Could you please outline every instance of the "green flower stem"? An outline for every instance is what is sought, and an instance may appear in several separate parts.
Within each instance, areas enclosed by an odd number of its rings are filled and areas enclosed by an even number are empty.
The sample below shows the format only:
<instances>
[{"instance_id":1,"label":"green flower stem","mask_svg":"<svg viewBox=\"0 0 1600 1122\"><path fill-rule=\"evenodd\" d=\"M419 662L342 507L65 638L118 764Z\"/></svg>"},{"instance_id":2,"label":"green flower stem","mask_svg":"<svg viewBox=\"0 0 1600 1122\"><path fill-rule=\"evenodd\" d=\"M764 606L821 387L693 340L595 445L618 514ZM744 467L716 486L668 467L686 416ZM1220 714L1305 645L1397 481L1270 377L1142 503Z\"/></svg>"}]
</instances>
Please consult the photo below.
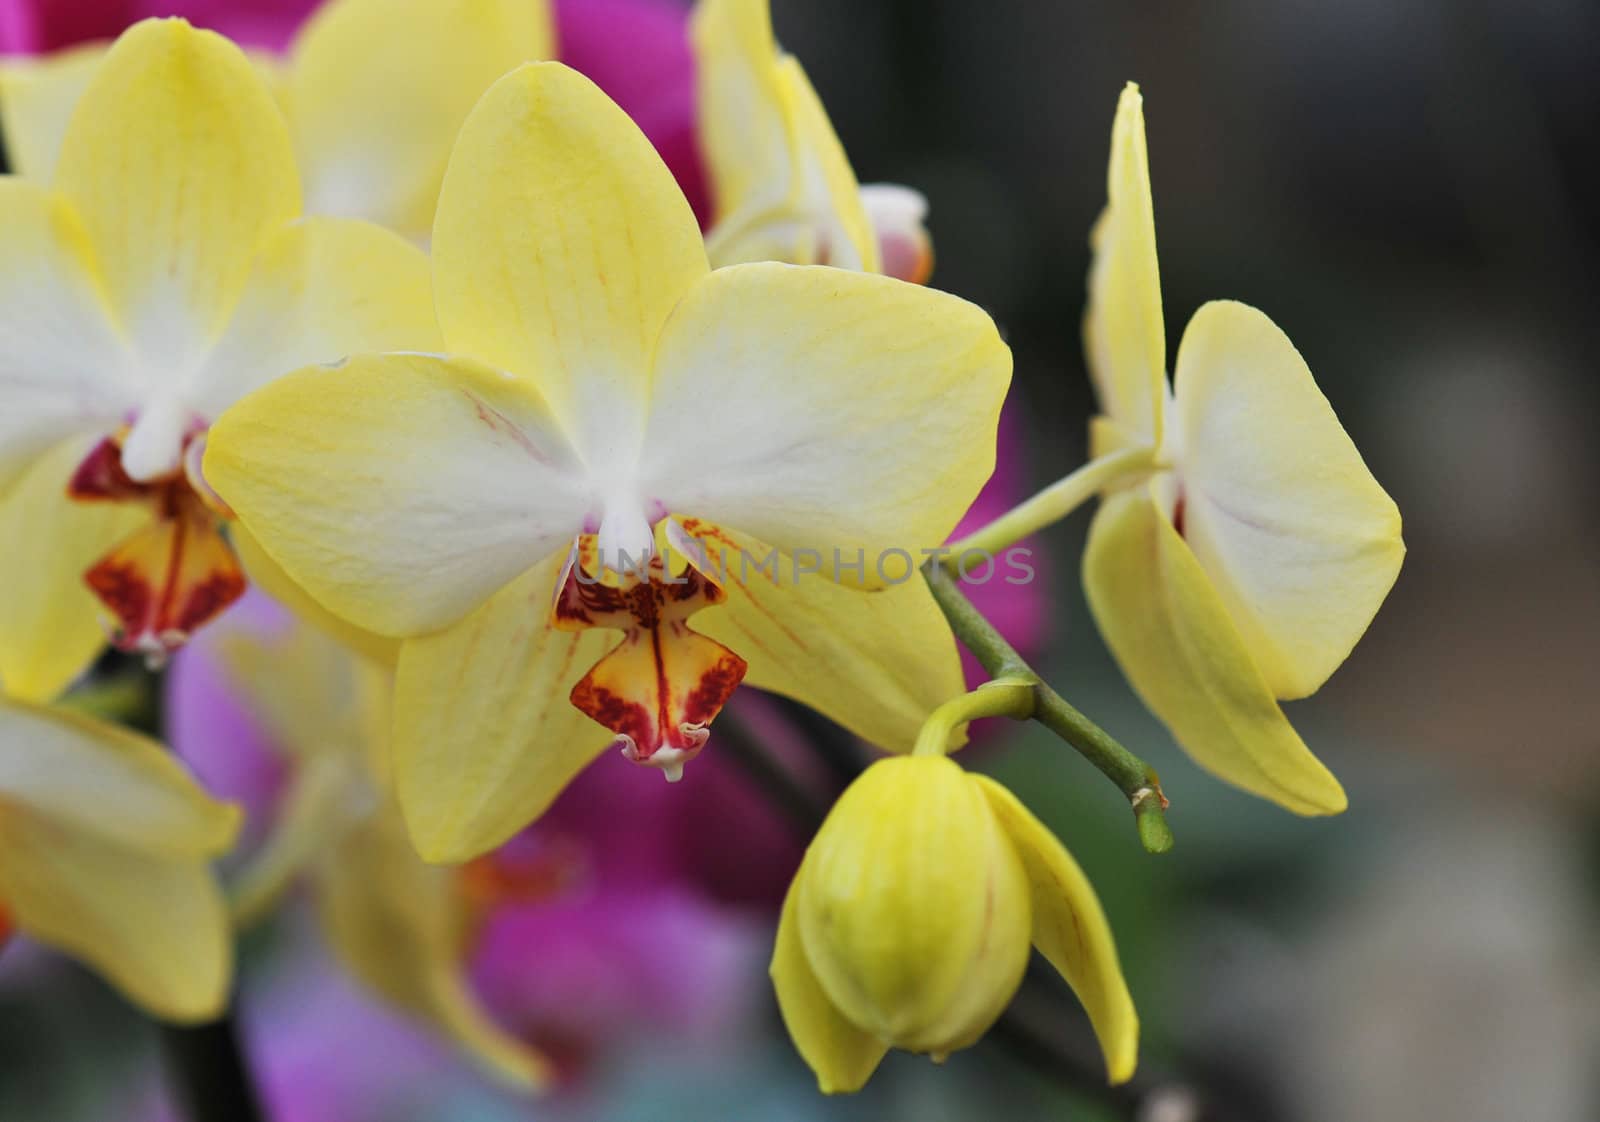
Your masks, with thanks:
<instances>
[{"instance_id":1,"label":"green flower stem","mask_svg":"<svg viewBox=\"0 0 1600 1122\"><path fill-rule=\"evenodd\" d=\"M959 641L970 650L993 678L1010 686L1022 682L1031 683L1031 707L1027 712L1009 711L1004 715L1037 721L1071 745L1119 787L1130 802L1142 844L1149 853L1162 853L1171 849L1174 840L1164 812L1168 804L1155 771L1050 688L959 589L954 578L940 566L931 563L923 568L932 594ZM946 707L942 706L929 721L936 720Z\"/></svg>"},{"instance_id":2,"label":"green flower stem","mask_svg":"<svg viewBox=\"0 0 1600 1122\"><path fill-rule=\"evenodd\" d=\"M1155 465L1154 450L1136 445L1092 460L977 531L949 545L950 556L957 558L970 551L979 551L992 556L1038 531L1064 518L1104 489L1131 476L1147 472Z\"/></svg>"},{"instance_id":3,"label":"green flower stem","mask_svg":"<svg viewBox=\"0 0 1600 1122\"><path fill-rule=\"evenodd\" d=\"M1010 676L985 683L976 690L946 702L940 706L925 720L911 755L944 755L948 750L950 739L956 728L975 719L1006 716L1019 720L1027 720L1034 711L1033 680L1024 677Z\"/></svg>"}]
</instances>

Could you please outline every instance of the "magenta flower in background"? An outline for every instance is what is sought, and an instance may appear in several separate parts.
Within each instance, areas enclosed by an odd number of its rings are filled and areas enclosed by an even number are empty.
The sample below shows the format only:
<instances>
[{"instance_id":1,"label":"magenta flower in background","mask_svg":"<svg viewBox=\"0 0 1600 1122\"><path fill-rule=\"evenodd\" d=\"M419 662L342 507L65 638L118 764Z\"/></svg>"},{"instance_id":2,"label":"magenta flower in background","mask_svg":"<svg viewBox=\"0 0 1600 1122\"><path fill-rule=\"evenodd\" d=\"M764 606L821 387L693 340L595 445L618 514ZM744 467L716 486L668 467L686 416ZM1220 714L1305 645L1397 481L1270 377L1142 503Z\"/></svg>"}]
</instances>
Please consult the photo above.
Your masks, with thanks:
<instances>
[{"instance_id":1,"label":"magenta flower in background","mask_svg":"<svg viewBox=\"0 0 1600 1122\"><path fill-rule=\"evenodd\" d=\"M317 0L0 0L0 54L33 54L54 51L86 41L114 39L127 25L154 16L183 16L198 26L221 32L243 45L278 50L284 49L301 22L317 7Z\"/></svg>"}]
</instances>

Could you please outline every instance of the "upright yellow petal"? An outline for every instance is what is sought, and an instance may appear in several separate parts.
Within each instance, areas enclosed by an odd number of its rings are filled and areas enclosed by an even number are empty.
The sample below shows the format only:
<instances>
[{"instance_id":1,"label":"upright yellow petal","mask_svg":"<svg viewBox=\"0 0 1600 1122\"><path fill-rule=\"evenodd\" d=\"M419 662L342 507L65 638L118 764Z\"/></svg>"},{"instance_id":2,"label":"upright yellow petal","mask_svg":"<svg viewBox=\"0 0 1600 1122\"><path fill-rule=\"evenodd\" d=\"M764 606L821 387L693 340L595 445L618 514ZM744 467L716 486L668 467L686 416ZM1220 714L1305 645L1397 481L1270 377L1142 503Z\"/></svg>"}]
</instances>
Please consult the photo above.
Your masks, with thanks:
<instances>
[{"instance_id":1,"label":"upright yellow petal","mask_svg":"<svg viewBox=\"0 0 1600 1122\"><path fill-rule=\"evenodd\" d=\"M813 218L820 240L811 261L871 273L881 272L881 261L876 234L866 212L859 183L823 105L798 59L787 55L779 61L779 75L796 134L805 213Z\"/></svg>"},{"instance_id":2,"label":"upright yellow petal","mask_svg":"<svg viewBox=\"0 0 1600 1122\"><path fill-rule=\"evenodd\" d=\"M89 43L40 58L7 58L0 65L0 123L12 172L37 182L50 183L72 113L108 49L105 43Z\"/></svg>"},{"instance_id":3,"label":"upright yellow petal","mask_svg":"<svg viewBox=\"0 0 1600 1122\"><path fill-rule=\"evenodd\" d=\"M351 829L317 866L316 899L325 932L336 953L356 977L394 1003L434 1024L499 1077L519 1087L538 1088L549 1082L551 1070L544 1058L494 1023L470 993L463 971L464 916L452 871L427 866L417 858L392 807L369 822Z\"/></svg>"},{"instance_id":4,"label":"upright yellow petal","mask_svg":"<svg viewBox=\"0 0 1600 1122\"><path fill-rule=\"evenodd\" d=\"M5 805L0 798L0 895L21 930L94 966L135 1001L162 1019L202 1022L218 1015L225 1006L232 965L232 945L227 910L205 860L152 855L32 812Z\"/></svg>"},{"instance_id":5,"label":"upright yellow petal","mask_svg":"<svg viewBox=\"0 0 1600 1122\"><path fill-rule=\"evenodd\" d=\"M820 1091L829 1094L859 1091L876 1069L888 1046L848 1021L824 992L808 960L801 939L797 914L799 874L786 895L770 968L782 1018L797 1050L816 1074Z\"/></svg>"},{"instance_id":6,"label":"upright yellow petal","mask_svg":"<svg viewBox=\"0 0 1600 1122\"><path fill-rule=\"evenodd\" d=\"M231 846L240 822L238 808L212 800L163 746L123 728L74 713L0 699L0 801L60 823L63 829L96 836L109 844L155 856L183 859L216 855Z\"/></svg>"},{"instance_id":7,"label":"upright yellow petal","mask_svg":"<svg viewBox=\"0 0 1600 1122\"><path fill-rule=\"evenodd\" d=\"M668 507L750 535L784 550L821 550L831 570L833 549L865 552L866 572L850 575L854 583L882 586L903 569L895 550L916 552L944 541L993 471L999 410L1011 378L1011 355L987 313L960 298L884 277L828 268L762 263L719 268L677 307L661 340L641 481Z\"/></svg>"},{"instance_id":8,"label":"upright yellow petal","mask_svg":"<svg viewBox=\"0 0 1600 1122\"><path fill-rule=\"evenodd\" d=\"M226 39L176 20L146 20L127 31L110 50L79 103L63 143L54 185L78 207L98 255L110 297L156 379L184 375L222 330L245 285L256 249L267 234L299 213L300 194L287 127L268 87L243 53Z\"/></svg>"},{"instance_id":9,"label":"upright yellow petal","mask_svg":"<svg viewBox=\"0 0 1600 1122\"><path fill-rule=\"evenodd\" d=\"M457 135L471 108L494 81L521 63L552 56L552 22L546 0L336 0L321 7L298 35L284 79L283 95L302 169L308 213L368 218L421 242L430 235L439 188Z\"/></svg>"},{"instance_id":10,"label":"upright yellow petal","mask_svg":"<svg viewBox=\"0 0 1600 1122\"><path fill-rule=\"evenodd\" d=\"M563 557L557 556L531 569L454 627L402 645L396 687L394 767L396 788L417 850L430 862L462 862L494 848L542 813L573 777L607 747L613 735L574 708L567 699L573 687L618 640L615 631L559 631L547 625Z\"/></svg>"},{"instance_id":11,"label":"upright yellow petal","mask_svg":"<svg viewBox=\"0 0 1600 1122\"><path fill-rule=\"evenodd\" d=\"M439 319L448 348L535 381L586 459L629 458L641 433L650 390L651 361L661 329L675 305L708 269L698 224L670 172L636 125L588 79L558 63L532 63L497 81L464 124L442 188L432 247Z\"/></svg>"},{"instance_id":12,"label":"upright yellow petal","mask_svg":"<svg viewBox=\"0 0 1600 1122\"><path fill-rule=\"evenodd\" d=\"M1071 986L1090 1017L1106 1061L1108 1078L1114 1084L1126 1082L1135 1073L1140 1025L1121 970L1111 930L1091 883L1059 840L1003 786L983 775L973 775L1019 854L1031 888L1034 944Z\"/></svg>"},{"instance_id":13,"label":"upright yellow petal","mask_svg":"<svg viewBox=\"0 0 1600 1122\"><path fill-rule=\"evenodd\" d=\"M1284 716L1204 570L1158 506L1154 493L1158 481L1109 498L1095 515L1084 560L1083 583L1099 629L1134 689L1196 762L1224 780L1302 815L1329 814L1345 810L1347 800L1338 782L1308 750Z\"/></svg>"},{"instance_id":14,"label":"upright yellow petal","mask_svg":"<svg viewBox=\"0 0 1600 1122\"><path fill-rule=\"evenodd\" d=\"M691 34L697 65L699 133L711 176L717 227L741 230L789 205L800 193L802 177L793 152L795 138L784 81L780 76L768 0L699 0L692 17Z\"/></svg>"},{"instance_id":15,"label":"upright yellow petal","mask_svg":"<svg viewBox=\"0 0 1600 1122\"><path fill-rule=\"evenodd\" d=\"M126 504L73 502L67 498L67 482L94 442L93 438L68 440L41 458L0 501L0 590L0 688L13 697L42 702L54 699L87 668L105 646L107 612L85 583L84 573L120 542L132 534L151 517L145 508Z\"/></svg>"},{"instance_id":16,"label":"upright yellow petal","mask_svg":"<svg viewBox=\"0 0 1600 1122\"><path fill-rule=\"evenodd\" d=\"M1291 341L1266 315L1241 303L1221 301L1205 304L1193 317L1180 345L1175 378L1174 423L1182 483L1184 539L1206 573L1274 696L1301 698L1315 691L1350 653L1394 583L1404 555L1399 509L1371 474Z\"/></svg>"},{"instance_id":17,"label":"upright yellow petal","mask_svg":"<svg viewBox=\"0 0 1600 1122\"><path fill-rule=\"evenodd\" d=\"M799 700L887 751L909 751L930 711L966 688L955 640L919 572L912 571L909 580L874 593L843 586L817 573L805 573L794 555L782 554L744 535L717 532L720 539L706 540L708 558L730 595L725 603L695 615L695 628L739 654L749 664L745 683Z\"/></svg>"},{"instance_id":18,"label":"upright yellow petal","mask_svg":"<svg viewBox=\"0 0 1600 1122\"><path fill-rule=\"evenodd\" d=\"M1150 181L1141 96L1137 86L1130 82L1121 95L1114 124L1108 178L1108 203L1090 235L1094 256L1089 276L1089 301L1085 324L1086 358L1102 412L1116 423L1141 435L1154 446L1161 440L1166 354Z\"/></svg>"},{"instance_id":19,"label":"upright yellow petal","mask_svg":"<svg viewBox=\"0 0 1600 1122\"><path fill-rule=\"evenodd\" d=\"M309 218L279 228L263 242L246 287L223 335L205 360L186 399L210 421L249 392L275 378L314 363L331 363L357 353L380 351L438 351L442 344L433 305L430 270L426 254L412 243L372 223L345 219Z\"/></svg>"}]
</instances>

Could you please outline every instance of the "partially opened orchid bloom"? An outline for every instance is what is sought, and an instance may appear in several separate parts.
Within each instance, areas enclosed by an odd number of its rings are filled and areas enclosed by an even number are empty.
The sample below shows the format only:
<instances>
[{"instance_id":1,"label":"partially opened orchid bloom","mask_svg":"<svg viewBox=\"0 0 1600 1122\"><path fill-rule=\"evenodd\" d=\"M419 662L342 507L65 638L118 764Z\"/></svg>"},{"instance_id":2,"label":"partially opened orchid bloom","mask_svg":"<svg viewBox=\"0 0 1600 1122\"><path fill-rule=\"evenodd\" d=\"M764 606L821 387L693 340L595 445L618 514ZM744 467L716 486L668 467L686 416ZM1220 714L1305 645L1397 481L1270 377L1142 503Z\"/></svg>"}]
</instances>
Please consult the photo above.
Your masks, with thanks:
<instances>
[{"instance_id":1,"label":"partially opened orchid bloom","mask_svg":"<svg viewBox=\"0 0 1600 1122\"><path fill-rule=\"evenodd\" d=\"M420 851L431 860L462 860L497 845L538 813L613 738L635 759L672 770L699 751L709 722L741 677L805 701L883 746L908 748L927 711L962 688L952 635L925 585L899 557L944 539L993 469L997 418L1011 359L988 316L960 299L878 276L769 263L709 270L698 227L681 192L639 129L587 79L559 64L529 64L496 83L465 124L443 187L432 246L436 301L449 355L381 354L299 373L238 404L212 433L205 471L275 561L326 607L377 633L411 636L399 653L394 766L399 796ZM633 559L655 556L658 531L675 543L674 562L620 584L601 579ZM836 550L859 583L907 580L868 596L819 574ZM683 572L699 545L731 563ZM569 693L599 725L568 706Z\"/></svg>"},{"instance_id":2,"label":"partially opened orchid bloom","mask_svg":"<svg viewBox=\"0 0 1600 1122\"><path fill-rule=\"evenodd\" d=\"M65 712L0 698L0 943L12 928L85 961L155 1016L196 1022L216 1016L226 1004L232 966L231 937L226 908L208 863L230 847L238 827L237 809L210 800L160 745L122 729Z\"/></svg>"},{"instance_id":3,"label":"partially opened orchid bloom","mask_svg":"<svg viewBox=\"0 0 1600 1122\"><path fill-rule=\"evenodd\" d=\"M798 60L778 49L773 33L768 0L699 0L693 20L692 39L697 57L701 136L712 178L716 218L706 240L713 265L769 260L834 266L883 273L921 284L932 270L932 246L924 226L926 199L910 188L893 185L860 186L822 104Z\"/></svg>"},{"instance_id":4,"label":"partially opened orchid bloom","mask_svg":"<svg viewBox=\"0 0 1600 1122\"><path fill-rule=\"evenodd\" d=\"M1180 345L1170 392L1165 377L1165 345L1141 97L1132 84L1122 95L1113 132L1108 206L1095 229L1085 346L1103 414L1093 424L1093 452L1141 467L1108 493L1092 525L1084 567L1085 588L1101 632L1135 689L1197 763L1237 786L1303 814L1337 813L1347 804L1339 783L1302 743L1277 704L1313 693L1350 653L1395 580L1404 554L1399 511L1366 467L1294 345L1263 313L1230 300L1207 303L1193 316Z\"/></svg>"},{"instance_id":5,"label":"partially opened orchid bloom","mask_svg":"<svg viewBox=\"0 0 1600 1122\"><path fill-rule=\"evenodd\" d=\"M255 62L272 81L288 121L300 170L306 213L368 219L419 241L427 239L439 188L457 131L472 106L493 81L523 61L550 57L554 48L547 0L332 0L320 7L294 38L287 60L261 54ZM70 113L97 68L102 49L91 44L39 61L12 61L0 70L0 116L17 171L42 182L51 176Z\"/></svg>"},{"instance_id":6,"label":"partially opened orchid bloom","mask_svg":"<svg viewBox=\"0 0 1600 1122\"><path fill-rule=\"evenodd\" d=\"M264 843L240 869L231 894L236 921L247 926L263 916L292 883L308 881L326 938L345 966L367 986L456 1041L491 1073L515 1086L536 1089L549 1081L550 1069L545 1059L495 1023L473 995L465 969L475 930L498 894L516 893L538 879L489 876L474 869L443 869L422 863L407 837L388 779L390 675L315 629L298 622L270 636L242 628L230 629L218 642L231 676L287 759L289 778L275 822Z\"/></svg>"},{"instance_id":7,"label":"partially opened orchid bloom","mask_svg":"<svg viewBox=\"0 0 1600 1122\"><path fill-rule=\"evenodd\" d=\"M160 657L240 595L245 577L218 528L226 513L198 472L206 425L237 397L287 370L361 349L437 345L425 255L377 226L336 219L299 220L300 192L288 131L267 87L240 51L221 37L175 20L139 23L112 48L73 114L51 188L7 177L0 181L0 339L0 525L11 548L0 559L0 679L13 694L39 700L56 695L104 646L107 615L116 645Z\"/></svg>"},{"instance_id":8,"label":"partially opened orchid bloom","mask_svg":"<svg viewBox=\"0 0 1600 1122\"><path fill-rule=\"evenodd\" d=\"M939 1059L977 1042L1012 1001L1034 945L1070 984L1088 1011L1114 1084L1131 1078L1137 1058L1138 1022L1103 910L1090 883L1066 849L1006 788L936 753L881 760L858 777L834 806L809 849L786 898L770 969L788 1031L826 1093L857 1091L892 1046Z\"/></svg>"}]
</instances>

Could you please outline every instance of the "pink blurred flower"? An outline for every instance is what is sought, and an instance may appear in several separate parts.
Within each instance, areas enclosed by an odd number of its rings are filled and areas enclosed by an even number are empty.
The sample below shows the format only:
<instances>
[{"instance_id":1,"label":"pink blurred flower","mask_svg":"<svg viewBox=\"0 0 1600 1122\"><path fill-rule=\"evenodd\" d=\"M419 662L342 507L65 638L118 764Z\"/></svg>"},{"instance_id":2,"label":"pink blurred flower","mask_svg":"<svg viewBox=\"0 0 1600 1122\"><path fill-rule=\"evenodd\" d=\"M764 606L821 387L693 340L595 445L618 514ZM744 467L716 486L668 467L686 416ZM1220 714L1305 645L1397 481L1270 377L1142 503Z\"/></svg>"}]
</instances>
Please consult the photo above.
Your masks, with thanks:
<instances>
[{"instance_id":1,"label":"pink blurred flower","mask_svg":"<svg viewBox=\"0 0 1600 1122\"><path fill-rule=\"evenodd\" d=\"M283 50L302 20L317 7L317 0L0 0L0 54L40 54L87 41L114 39L127 25L152 16L181 16L200 26L221 32L245 46Z\"/></svg>"},{"instance_id":2,"label":"pink blurred flower","mask_svg":"<svg viewBox=\"0 0 1600 1122\"><path fill-rule=\"evenodd\" d=\"M1012 553L1013 565L1025 564L1034 571L1026 583L1008 584L1006 577L1021 580L1023 573L1000 557L984 582L984 566L975 559L968 572L973 579L961 588L985 616L1020 653L1029 658L1041 649L1048 631L1050 606L1044 590L1049 587L1048 559L1037 544L1029 543L1015 548L1029 553ZM1015 402L1008 402L1001 415L996 470L952 536L952 541L983 527L1028 497L1025 452ZM974 687L988 678L975 658L963 648L962 657L969 687Z\"/></svg>"}]
</instances>

